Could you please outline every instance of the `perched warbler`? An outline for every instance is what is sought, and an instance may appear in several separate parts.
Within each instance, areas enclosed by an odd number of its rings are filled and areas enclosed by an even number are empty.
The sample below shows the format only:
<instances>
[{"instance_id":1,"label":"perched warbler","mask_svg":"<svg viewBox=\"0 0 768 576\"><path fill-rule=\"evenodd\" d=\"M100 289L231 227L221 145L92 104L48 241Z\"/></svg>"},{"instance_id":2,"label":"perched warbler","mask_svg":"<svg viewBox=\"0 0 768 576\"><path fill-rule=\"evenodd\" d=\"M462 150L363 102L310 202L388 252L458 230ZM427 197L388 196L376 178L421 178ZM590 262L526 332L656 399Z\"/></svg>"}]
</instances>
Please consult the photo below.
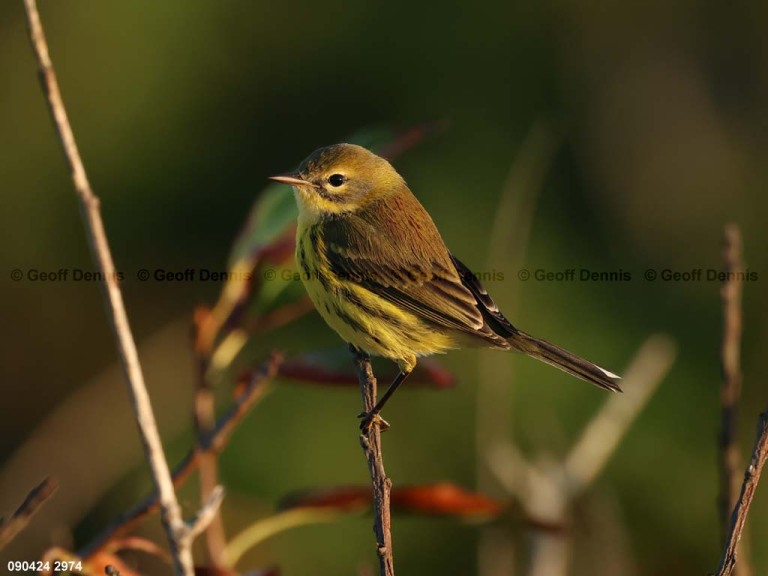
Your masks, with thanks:
<instances>
[{"instance_id":1,"label":"perched warbler","mask_svg":"<svg viewBox=\"0 0 768 576\"><path fill-rule=\"evenodd\" d=\"M619 391L618 376L559 347L518 330L503 315L472 272L450 253L430 216L389 162L358 145L338 144L318 149L302 162L297 172L270 178L293 187L299 211L296 244L296 260L306 289L320 315L343 339L361 351L393 360L399 367L399 373L370 413L361 414L363 430L375 419L388 399L414 368L418 358L465 346L520 351L607 390Z\"/></svg>"}]
</instances>

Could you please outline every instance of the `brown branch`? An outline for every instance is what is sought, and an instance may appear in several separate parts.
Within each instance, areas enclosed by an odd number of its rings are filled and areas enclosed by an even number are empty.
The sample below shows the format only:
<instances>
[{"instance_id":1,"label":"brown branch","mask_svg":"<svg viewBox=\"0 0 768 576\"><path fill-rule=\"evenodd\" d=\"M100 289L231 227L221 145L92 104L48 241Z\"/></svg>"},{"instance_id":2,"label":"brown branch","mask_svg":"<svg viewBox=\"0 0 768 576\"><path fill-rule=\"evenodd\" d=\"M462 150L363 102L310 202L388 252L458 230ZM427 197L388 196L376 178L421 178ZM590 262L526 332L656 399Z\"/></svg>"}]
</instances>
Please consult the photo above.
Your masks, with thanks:
<instances>
[{"instance_id":1,"label":"brown branch","mask_svg":"<svg viewBox=\"0 0 768 576\"><path fill-rule=\"evenodd\" d=\"M360 435L360 442L366 456L370 473L373 492L374 516L374 531L377 543L377 552L379 560L379 571L381 576L394 576L394 570L392 546L390 502L391 481L386 475L384 468L379 423L374 421L370 427ZM364 353L351 346L352 351L361 389L361 393L365 412L369 412L374 408L377 398L377 382L372 370L369 357Z\"/></svg>"},{"instance_id":2,"label":"brown branch","mask_svg":"<svg viewBox=\"0 0 768 576\"><path fill-rule=\"evenodd\" d=\"M165 457L124 304L100 211L100 202L91 189L67 115L49 54L48 48L35 0L24 0L30 38L37 59L42 88L67 162L71 171L71 177L79 199L87 235L93 258L103 279L102 283L108 314L116 339L121 362L128 384L134 410L145 454L151 470L153 481L160 496L161 516L173 558L176 573L192 576L194 570L191 549L190 531L184 520L174 489L170 471Z\"/></svg>"},{"instance_id":3,"label":"brown branch","mask_svg":"<svg viewBox=\"0 0 768 576\"><path fill-rule=\"evenodd\" d=\"M730 519L730 527L716 576L729 576L734 573L737 557L737 547L746 523L747 515L757 487L762 469L768 457L768 407L760 416L758 420L757 435L750 462L746 469L740 493Z\"/></svg>"},{"instance_id":4,"label":"brown branch","mask_svg":"<svg viewBox=\"0 0 768 576\"><path fill-rule=\"evenodd\" d=\"M19 534L29 523L32 517L42 504L50 498L58 487L57 483L52 477L48 477L30 491L24 500L9 519L4 521L0 522L0 551Z\"/></svg>"},{"instance_id":5,"label":"brown branch","mask_svg":"<svg viewBox=\"0 0 768 576\"><path fill-rule=\"evenodd\" d=\"M218 421L210 435L198 441L198 445L189 452L175 468L172 477L175 488L180 487L198 466L200 455L208 453L219 454L227 444L235 428L254 405L263 397L267 390L266 384L274 378L283 359L279 352L273 352L261 368L253 372L246 388L233 405ZM158 506L158 492L154 492L132 508L119 516L91 542L78 552L79 557L86 558L105 548L112 539L126 533L136 526L141 519L157 510Z\"/></svg>"},{"instance_id":6,"label":"brown branch","mask_svg":"<svg viewBox=\"0 0 768 576\"><path fill-rule=\"evenodd\" d=\"M738 433L738 408L741 392L741 379L740 354L742 327L742 311L741 307L743 284L739 276L743 273L742 245L739 227L729 224L724 230L723 263L726 276L721 288L723 327L721 347L721 360L722 380L720 397L721 401L721 427L719 440L720 492L718 505L723 538L725 538L729 527L729 518L738 498L740 486L740 461L737 437Z\"/></svg>"},{"instance_id":7,"label":"brown branch","mask_svg":"<svg viewBox=\"0 0 768 576\"><path fill-rule=\"evenodd\" d=\"M215 425L215 407L213 390L206 383L202 383L197 390L195 398L195 419L199 444L203 442L206 437L210 435ZM219 472L217 455L209 450L198 453L197 462L200 480L199 488L201 501L207 500L218 487ZM215 513L205 532L205 539L208 555L213 566L223 567L223 554L226 543L226 539L221 514ZM205 374L200 374L200 381L204 382Z\"/></svg>"},{"instance_id":8,"label":"brown branch","mask_svg":"<svg viewBox=\"0 0 768 576\"><path fill-rule=\"evenodd\" d=\"M735 509L739 500L741 479L740 475L741 463L738 441L738 414L742 381L741 365L742 313L743 275L744 271L743 248L740 230L736 224L728 224L724 230L722 255L724 278L721 288L721 299L723 327L720 353L722 378L720 393L721 407L721 426L718 441L718 455L720 475L720 492L718 500L718 508L724 544L727 548L729 544L729 532L731 528L731 514ZM733 552L733 571L740 576L748 576L753 573L747 556L748 542L746 534L739 544L741 560L737 567L735 563L736 551ZM740 533L736 542L742 538Z\"/></svg>"}]
</instances>

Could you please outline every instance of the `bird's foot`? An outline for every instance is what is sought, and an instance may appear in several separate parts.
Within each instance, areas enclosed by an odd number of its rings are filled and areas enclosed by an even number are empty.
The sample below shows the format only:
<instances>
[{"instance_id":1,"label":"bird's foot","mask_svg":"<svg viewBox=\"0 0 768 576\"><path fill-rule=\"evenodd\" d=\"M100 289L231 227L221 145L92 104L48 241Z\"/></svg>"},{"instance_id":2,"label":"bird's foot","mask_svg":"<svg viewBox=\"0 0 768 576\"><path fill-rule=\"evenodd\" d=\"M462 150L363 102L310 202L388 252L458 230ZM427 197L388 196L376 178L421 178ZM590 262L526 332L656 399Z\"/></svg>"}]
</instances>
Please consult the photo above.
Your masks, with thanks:
<instances>
[{"instance_id":1,"label":"bird's foot","mask_svg":"<svg viewBox=\"0 0 768 576\"><path fill-rule=\"evenodd\" d=\"M379 412L361 412L358 416L361 420L359 427L362 432L367 433L372 425L376 424L382 432L390 428L390 424L380 416Z\"/></svg>"}]
</instances>

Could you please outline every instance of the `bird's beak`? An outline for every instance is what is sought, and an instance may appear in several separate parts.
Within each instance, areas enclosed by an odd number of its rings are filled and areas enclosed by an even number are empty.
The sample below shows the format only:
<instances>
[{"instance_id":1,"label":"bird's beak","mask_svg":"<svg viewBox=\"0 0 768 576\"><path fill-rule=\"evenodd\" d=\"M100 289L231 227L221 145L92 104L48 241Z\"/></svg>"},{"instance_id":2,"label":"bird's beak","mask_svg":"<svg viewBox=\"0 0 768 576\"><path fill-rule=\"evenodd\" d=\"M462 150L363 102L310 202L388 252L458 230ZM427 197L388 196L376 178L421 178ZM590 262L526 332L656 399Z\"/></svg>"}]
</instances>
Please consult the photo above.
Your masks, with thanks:
<instances>
[{"instance_id":1,"label":"bird's beak","mask_svg":"<svg viewBox=\"0 0 768 576\"><path fill-rule=\"evenodd\" d=\"M281 175L269 177L269 179L277 182L293 186L315 186L310 182L299 178L297 174L288 174L284 175Z\"/></svg>"}]
</instances>

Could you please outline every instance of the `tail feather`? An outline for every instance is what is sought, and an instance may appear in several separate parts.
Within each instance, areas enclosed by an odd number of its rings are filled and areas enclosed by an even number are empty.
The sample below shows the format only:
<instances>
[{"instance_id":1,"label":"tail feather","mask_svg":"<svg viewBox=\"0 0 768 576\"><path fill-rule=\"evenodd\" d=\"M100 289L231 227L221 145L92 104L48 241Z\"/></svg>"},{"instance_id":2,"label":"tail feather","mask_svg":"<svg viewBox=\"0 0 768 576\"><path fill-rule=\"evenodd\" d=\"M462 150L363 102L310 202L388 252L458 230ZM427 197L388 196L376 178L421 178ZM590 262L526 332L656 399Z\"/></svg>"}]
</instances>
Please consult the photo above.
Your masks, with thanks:
<instances>
[{"instance_id":1,"label":"tail feather","mask_svg":"<svg viewBox=\"0 0 768 576\"><path fill-rule=\"evenodd\" d=\"M508 339L509 344L514 348L528 355L554 366L567 373L607 390L618 392L622 391L617 381L621 380L619 376L546 341L534 337L519 331Z\"/></svg>"}]
</instances>

